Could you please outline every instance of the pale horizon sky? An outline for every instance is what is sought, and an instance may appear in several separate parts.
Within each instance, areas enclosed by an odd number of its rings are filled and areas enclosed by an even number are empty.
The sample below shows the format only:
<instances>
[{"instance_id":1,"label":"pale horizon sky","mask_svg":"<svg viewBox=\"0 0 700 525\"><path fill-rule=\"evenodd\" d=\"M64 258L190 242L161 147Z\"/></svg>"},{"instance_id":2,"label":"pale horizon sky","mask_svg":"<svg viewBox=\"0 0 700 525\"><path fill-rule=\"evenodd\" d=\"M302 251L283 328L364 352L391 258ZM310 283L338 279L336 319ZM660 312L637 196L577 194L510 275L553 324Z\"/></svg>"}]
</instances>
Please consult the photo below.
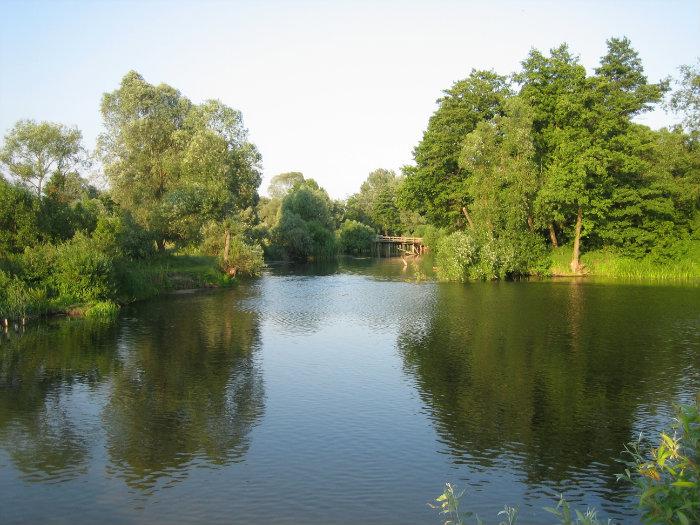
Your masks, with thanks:
<instances>
[{"instance_id":1,"label":"pale horizon sky","mask_svg":"<svg viewBox=\"0 0 700 525\"><path fill-rule=\"evenodd\" d=\"M264 177L261 194L274 174L297 170L318 181L336 199L355 193L370 171L379 167L396 170L412 161L412 150L420 138L443 90L475 69L493 69L505 75L515 71L532 47L545 51L566 41L590 72L605 52L605 40L612 36L628 36L642 57L646 72L652 82L676 73L679 65L694 63L700 55L700 1L579 1L425 2L339 1L335 2L153 1L0 1L0 134L4 135L21 117L75 125L83 132L85 145L92 150L101 127L99 105L102 93L116 89L123 75L133 68L149 82L170 84L196 103L213 97L241 111L250 137L262 153ZM678 118L659 110L640 119L655 128L678 122Z\"/></svg>"}]
</instances>

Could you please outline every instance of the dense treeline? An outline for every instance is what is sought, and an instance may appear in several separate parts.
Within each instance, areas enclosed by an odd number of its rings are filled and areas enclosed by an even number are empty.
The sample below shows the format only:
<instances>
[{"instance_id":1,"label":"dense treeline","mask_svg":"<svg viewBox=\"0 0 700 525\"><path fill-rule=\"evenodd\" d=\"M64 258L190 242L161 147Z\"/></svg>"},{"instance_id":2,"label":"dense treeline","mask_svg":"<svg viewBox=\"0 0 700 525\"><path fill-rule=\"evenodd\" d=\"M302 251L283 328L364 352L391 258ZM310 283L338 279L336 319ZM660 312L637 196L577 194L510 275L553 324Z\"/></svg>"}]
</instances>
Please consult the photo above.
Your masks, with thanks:
<instances>
[{"instance_id":1,"label":"dense treeline","mask_svg":"<svg viewBox=\"0 0 700 525\"><path fill-rule=\"evenodd\" d=\"M260 156L253 144L249 143L240 112L214 100L195 105L170 85L150 85L138 73L129 72L116 90L103 96L101 109L106 131L99 137L97 152L91 157L83 147L80 130L49 122L19 121L7 135L0 151L0 160L5 176L0 181L0 317L18 317L53 310L65 310L75 305L101 305L93 312L112 311L111 305L144 297L173 286L193 286L223 282L239 273L257 274L262 266L262 251L251 236L258 196ZM98 160L110 189L100 191L86 180L87 169ZM171 254L210 256L205 258L171 258ZM217 262L223 273L211 271Z\"/></svg>"},{"instance_id":2,"label":"dense treeline","mask_svg":"<svg viewBox=\"0 0 700 525\"><path fill-rule=\"evenodd\" d=\"M660 102L669 89L669 82L649 83L640 60L628 39L609 39L607 52L591 76L564 44L546 55L534 49L522 63L522 70L510 78L488 71L475 71L445 92L415 152L415 165L405 168L405 182L399 190L399 205L419 211L433 225L455 232L440 245L448 277L459 278L471 276L492 277L528 273L528 268L541 266L538 254L546 254L540 247L572 244L571 272L581 272L581 251L605 248L633 258L651 257L659 260L683 256L692 235L697 235L697 214L700 191L700 145L697 124L699 90L698 71L685 68L683 85L672 99L675 108L687 111L686 127L655 131L632 120Z\"/></svg>"},{"instance_id":3,"label":"dense treeline","mask_svg":"<svg viewBox=\"0 0 700 525\"><path fill-rule=\"evenodd\" d=\"M476 70L444 92L414 153L414 161L399 174L381 168L371 172L357 193L343 201L333 200L316 182L295 171L274 176L265 197L259 196L261 156L246 134L241 113L213 99L196 105L170 85L152 85L136 72L128 72L116 90L104 94L100 109L105 127L93 154L83 147L81 131L60 124L23 120L7 133L0 151L0 314L17 316L71 305L132 300L170 286L222 282L241 274L255 275L262 269L263 259L297 261L334 258L338 253L369 255L375 234L411 234L423 236L436 258L438 276L451 280L490 279L549 273L565 253L571 253L568 272L582 273L582 254L604 254L643 267L696 258L700 241L700 66L683 66L674 91L669 80L651 84L645 75L640 58L627 38L608 40L607 51L591 74L565 44L545 54L533 49L512 76ZM682 124L670 129L653 130L634 119L664 102L683 116ZM184 262L191 278L174 285L173 274ZM96 174L104 184L89 183L89 173Z\"/></svg>"}]
</instances>

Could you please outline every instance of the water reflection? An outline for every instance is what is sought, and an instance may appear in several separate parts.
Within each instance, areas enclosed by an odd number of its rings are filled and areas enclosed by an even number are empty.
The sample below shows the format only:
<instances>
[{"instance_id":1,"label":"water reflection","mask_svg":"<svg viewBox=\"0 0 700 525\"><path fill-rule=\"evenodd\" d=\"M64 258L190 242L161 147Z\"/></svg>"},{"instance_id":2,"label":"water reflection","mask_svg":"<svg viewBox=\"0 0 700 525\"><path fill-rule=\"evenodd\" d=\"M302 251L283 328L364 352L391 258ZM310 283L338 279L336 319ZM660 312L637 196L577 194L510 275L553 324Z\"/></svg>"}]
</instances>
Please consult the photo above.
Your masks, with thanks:
<instances>
[{"instance_id":1,"label":"water reflection","mask_svg":"<svg viewBox=\"0 0 700 525\"><path fill-rule=\"evenodd\" d=\"M445 446L455 464L468 466L471 471L486 471L504 463L512 463L524 482L533 489L546 485L557 489L596 488L611 502L624 497L624 491L612 481L621 467L614 462L624 443L636 437L640 414L652 414L660 407L667 407L689 388L688 381L697 381L700 365L695 358L700 348L699 342L681 335L697 333L698 298L693 290L599 286L574 281L559 283L507 283L458 286L441 284L422 330L407 325L397 340L408 372L414 376ZM692 372L687 369L688 362L699 364Z\"/></svg>"},{"instance_id":2,"label":"water reflection","mask_svg":"<svg viewBox=\"0 0 700 525\"><path fill-rule=\"evenodd\" d=\"M205 295L163 301L158 307L135 308L132 312L135 318L124 325L117 344L122 348L120 366L113 376L113 388L102 418L107 434L107 449L111 461L109 469L133 487L148 491L161 477L173 482L188 473L182 466L190 463L224 465L240 460L249 448L249 432L263 414L264 406L263 379L254 355L260 342L257 313L234 308L231 294Z\"/></svg>"},{"instance_id":3,"label":"water reflection","mask_svg":"<svg viewBox=\"0 0 700 525\"><path fill-rule=\"evenodd\" d=\"M37 326L5 337L0 348L0 446L6 449L13 463L27 481L60 481L75 478L84 472L89 459L89 448L94 439L93 429L73 417L73 406L85 391L95 391L106 381L117 364L115 351L116 329L109 325L85 321L65 321Z\"/></svg>"}]
</instances>

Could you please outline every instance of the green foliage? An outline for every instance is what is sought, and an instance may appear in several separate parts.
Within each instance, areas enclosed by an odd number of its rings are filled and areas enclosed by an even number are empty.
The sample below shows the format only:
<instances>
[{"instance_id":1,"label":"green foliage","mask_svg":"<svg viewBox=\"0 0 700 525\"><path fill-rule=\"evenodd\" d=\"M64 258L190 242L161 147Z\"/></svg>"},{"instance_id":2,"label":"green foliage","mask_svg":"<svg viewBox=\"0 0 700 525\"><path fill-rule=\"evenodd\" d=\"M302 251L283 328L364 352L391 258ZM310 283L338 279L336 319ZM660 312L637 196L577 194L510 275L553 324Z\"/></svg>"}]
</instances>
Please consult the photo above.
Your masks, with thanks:
<instances>
[{"instance_id":1,"label":"green foliage","mask_svg":"<svg viewBox=\"0 0 700 525\"><path fill-rule=\"evenodd\" d=\"M393 171L378 169L370 173L361 186L360 191L347 199L345 214L348 219L357 221L372 227L376 231L386 235L393 235L400 234L404 226L398 207L398 188L402 182L402 178L397 178Z\"/></svg>"},{"instance_id":2,"label":"green foliage","mask_svg":"<svg viewBox=\"0 0 700 525\"><path fill-rule=\"evenodd\" d=\"M520 276L535 274L546 274L550 266L545 246L539 237L528 232L495 237L488 233L471 231L465 232L458 231L440 238L437 243L436 252L436 262L438 279L462 282L477 280L511 279Z\"/></svg>"},{"instance_id":3,"label":"green foliage","mask_svg":"<svg viewBox=\"0 0 700 525\"><path fill-rule=\"evenodd\" d=\"M148 83L137 73L132 71L123 78L119 88L103 97L101 110L107 132L100 137L99 146L114 201L152 235L162 251L167 241L189 242L199 234L202 224L210 220L221 220L231 213L257 204L257 188L260 182L259 164L260 156L255 147L248 141L241 114L217 101L207 101L200 105L194 105L177 90L164 84L154 86Z\"/></svg>"},{"instance_id":4,"label":"green foliage","mask_svg":"<svg viewBox=\"0 0 700 525\"><path fill-rule=\"evenodd\" d=\"M370 227L357 221L351 220L346 220L338 231L338 242L341 252L345 254L356 255L365 255L371 252L373 242L376 236L374 230Z\"/></svg>"},{"instance_id":5,"label":"green foliage","mask_svg":"<svg viewBox=\"0 0 700 525\"><path fill-rule=\"evenodd\" d=\"M700 522L700 399L696 406L680 406L677 410L677 418L672 433L662 432L657 446L648 450L641 438L625 447L627 457L625 473L617 477L632 483L635 487L639 496L639 505L642 510L645 522L686 525Z\"/></svg>"},{"instance_id":6,"label":"green foliage","mask_svg":"<svg viewBox=\"0 0 700 525\"><path fill-rule=\"evenodd\" d=\"M213 222L206 225L203 230L202 252L206 255L217 257L220 268L227 274L233 277L237 275L258 276L262 271L264 264L262 247L256 243L252 244L247 242L241 232L236 232L233 224L225 223L217 223Z\"/></svg>"},{"instance_id":7,"label":"green foliage","mask_svg":"<svg viewBox=\"0 0 700 525\"><path fill-rule=\"evenodd\" d=\"M700 59L696 65L685 65L680 67L681 79L677 82L678 88L671 97L669 105L670 109L683 114L683 125L691 132L700 132Z\"/></svg>"},{"instance_id":8,"label":"green foliage","mask_svg":"<svg viewBox=\"0 0 700 525\"><path fill-rule=\"evenodd\" d=\"M98 301L88 307L85 311L84 316L89 319L105 321L110 321L117 317L119 310L119 305L111 301Z\"/></svg>"},{"instance_id":9,"label":"green foliage","mask_svg":"<svg viewBox=\"0 0 700 525\"><path fill-rule=\"evenodd\" d=\"M114 298L116 290L116 278L113 258L99 249L89 238L79 232L73 239L58 246L56 256L56 266L51 278L53 286L64 300L78 303L105 300Z\"/></svg>"},{"instance_id":10,"label":"green foliage","mask_svg":"<svg viewBox=\"0 0 700 525\"><path fill-rule=\"evenodd\" d=\"M48 303L45 290L40 288L32 288L16 276L11 276L0 270L0 319L11 318L16 319L30 315L37 315L45 312L48 307Z\"/></svg>"},{"instance_id":11,"label":"green foliage","mask_svg":"<svg viewBox=\"0 0 700 525\"><path fill-rule=\"evenodd\" d=\"M38 123L32 120L19 120L5 137L3 145L0 149L0 165L5 167L9 173L35 190L38 197L42 198L45 181L53 174L65 174L85 163L85 155L81 144L82 138L81 132L75 128L69 128L63 125L49 122L42 122Z\"/></svg>"},{"instance_id":12,"label":"green foliage","mask_svg":"<svg viewBox=\"0 0 700 525\"><path fill-rule=\"evenodd\" d=\"M600 521L597 516L597 511L589 507L584 513L576 509L572 510L569 504L562 495L556 507L545 507L545 510L556 517L562 525L601 525L605 523L608 525L612 525L612 520L609 519L605 522Z\"/></svg>"},{"instance_id":13,"label":"green foliage","mask_svg":"<svg viewBox=\"0 0 700 525\"><path fill-rule=\"evenodd\" d=\"M331 211L331 202L324 190L320 189L315 182L306 181L302 184L294 187L283 199L279 210L277 223L272 232L273 242L281 248L289 259L295 260L320 259L329 259L334 257L336 253L336 246L334 230L334 221Z\"/></svg>"},{"instance_id":14,"label":"green foliage","mask_svg":"<svg viewBox=\"0 0 700 525\"><path fill-rule=\"evenodd\" d=\"M675 246L679 253L673 258L660 260L653 257L647 257L640 259L627 256L609 249L594 250L583 254L582 261L584 272L599 277L639 280L686 280L700 278L700 241L689 241ZM571 257L571 246L557 248L551 252L552 265L552 272L556 275L565 275L569 273L568 262Z\"/></svg>"},{"instance_id":15,"label":"green foliage","mask_svg":"<svg viewBox=\"0 0 700 525\"><path fill-rule=\"evenodd\" d=\"M463 224L462 209L470 200L463 186L464 173L458 163L462 142L465 136L476 128L479 122L489 120L501 113L504 101L510 93L510 88L505 77L490 71L479 71L473 70L468 78L457 82L449 89L444 91L444 96L438 100L439 107L429 120L428 127L414 151L415 166L404 167L405 180L398 193L398 204L402 208L420 212L434 225L444 227L456 227Z\"/></svg>"},{"instance_id":16,"label":"green foliage","mask_svg":"<svg viewBox=\"0 0 700 525\"><path fill-rule=\"evenodd\" d=\"M25 189L11 184L0 177L0 254L21 253L25 247L35 244L41 238L41 232L39 228L39 204L38 199Z\"/></svg>"},{"instance_id":17,"label":"green foliage","mask_svg":"<svg viewBox=\"0 0 700 525\"><path fill-rule=\"evenodd\" d=\"M115 216L103 215L99 217L92 238L95 244L99 249L115 258L124 257L131 259L143 259L153 256L155 252L155 245L153 237L142 227L133 220L129 213Z\"/></svg>"}]
</instances>

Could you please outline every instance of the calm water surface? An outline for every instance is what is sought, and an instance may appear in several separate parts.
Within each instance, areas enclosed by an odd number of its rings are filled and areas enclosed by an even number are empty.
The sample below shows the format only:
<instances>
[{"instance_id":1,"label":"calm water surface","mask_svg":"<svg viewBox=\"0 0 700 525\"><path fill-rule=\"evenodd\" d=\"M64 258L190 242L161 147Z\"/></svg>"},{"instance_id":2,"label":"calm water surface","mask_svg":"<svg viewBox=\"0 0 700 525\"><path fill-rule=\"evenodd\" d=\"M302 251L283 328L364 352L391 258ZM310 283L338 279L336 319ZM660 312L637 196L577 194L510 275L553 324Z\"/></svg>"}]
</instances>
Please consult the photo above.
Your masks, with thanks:
<instances>
[{"instance_id":1,"label":"calm water surface","mask_svg":"<svg viewBox=\"0 0 700 525\"><path fill-rule=\"evenodd\" d=\"M668 423L671 402L692 400L700 388L700 288L567 281L506 283L440 284L424 280L420 269L385 261L344 261L336 266L270 270L262 279L229 290L179 294L125 308L114 326L79 321L57 321L0 337L0 523L436 524L440 518L425 504L440 493L445 480L467 489L464 504L492 522L504 503L520 505L521 523L550 522L542 509L561 494L580 506L593 505L619 523L639 522L628 490L614 480L623 443Z\"/></svg>"}]
</instances>

